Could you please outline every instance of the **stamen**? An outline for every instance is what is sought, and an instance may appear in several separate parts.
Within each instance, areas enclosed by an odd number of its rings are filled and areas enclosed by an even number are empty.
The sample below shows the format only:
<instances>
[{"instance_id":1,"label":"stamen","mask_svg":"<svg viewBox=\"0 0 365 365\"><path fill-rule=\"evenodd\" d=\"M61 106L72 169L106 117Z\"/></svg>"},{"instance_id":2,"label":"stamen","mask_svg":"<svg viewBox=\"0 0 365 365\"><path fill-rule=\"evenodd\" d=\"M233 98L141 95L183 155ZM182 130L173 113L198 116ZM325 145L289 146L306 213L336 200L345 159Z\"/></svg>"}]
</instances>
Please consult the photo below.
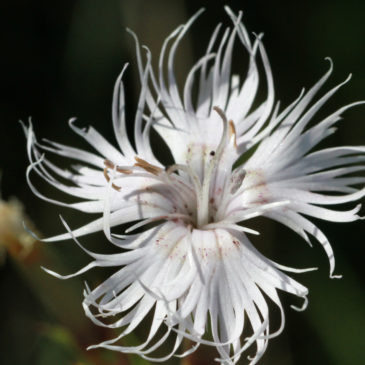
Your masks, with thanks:
<instances>
[{"instance_id":1,"label":"stamen","mask_svg":"<svg viewBox=\"0 0 365 365\"><path fill-rule=\"evenodd\" d=\"M134 165L142 168L148 172L149 172L155 175L159 175L163 170L163 169L157 166L153 165L142 159L137 156L135 156L135 160L138 162L134 164Z\"/></svg>"},{"instance_id":2,"label":"stamen","mask_svg":"<svg viewBox=\"0 0 365 365\"><path fill-rule=\"evenodd\" d=\"M122 167L117 166L116 169L117 172L125 174L132 174L132 171L128 169L120 168Z\"/></svg>"},{"instance_id":3,"label":"stamen","mask_svg":"<svg viewBox=\"0 0 365 365\"><path fill-rule=\"evenodd\" d=\"M107 159L104 160L104 165L108 168L114 169L115 168L115 164L111 161Z\"/></svg>"},{"instance_id":4,"label":"stamen","mask_svg":"<svg viewBox=\"0 0 365 365\"><path fill-rule=\"evenodd\" d=\"M108 175L107 168L104 168L103 172L104 176L108 183L110 180L110 179Z\"/></svg>"},{"instance_id":5,"label":"stamen","mask_svg":"<svg viewBox=\"0 0 365 365\"><path fill-rule=\"evenodd\" d=\"M202 187L201 199L199 199L198 204L197 218L198 226L202 227L209 223L209 199L210 187L213 176L214 170L218 163L227 144L227 139L229 131L233 136L235 132L232 128L231 123L234 126L232 121L228 122L227 118L224 112L217 106L212 107L218 114L221 118L223 122L223 130L221 139L219 144L212 158L208 167L207 171L204 176Z\"/></svg>"},{"instance_id":6,"label":"stamen","mask_svg":"<svg viewBox=\"0 0 365 365\"><path fill-rule=\"evenodd\" d=\"M222 109L217 106L214 106L213 109L214 110L217 112L222 119L225 125L227 123L227 119L225 114Z\"/></svg>"},{"instance_id":7,"label":"stamen","mask_svg":"<svg viewBox=\"0 0 365 365\"><path fill-rule=\"evenodd\" d=\"M237 148L236 135L236 131L235 126L232 120L230 120L229 123L229 138L231 139L232 135L233 137L233 144L235 148Z\"/></svg>"},{"instance_id":8,"label":"stamen","mask_svg":"<svg viewBox=\"0 0 365 365\"><path fill-rule=\"evenodd\" d=\"M126 174L130 174L133 172L129 169L123 168L115 165L112 161L106 159L105 161L104 159L104 165L109 168L112 169L113 169L120 173Z\"/></svg>"},{"instance_id":9,"label":"stamen","mask_svg":"<svg viewBox=\"0 0 365 365\"><path fill-rule=\"evenodd\" d=\"M114 169L115 171L116 167L115 164L109 160L105 159L107 160L104 160L104 165L106 166L103 171L104 176L107 182L110 182L110 178L108 174L108 168ZM119 192L121 189L122 188L118 186L113 183L111 184L112 188Z\"/></svg>"},{"instance_id":10,"label":"stamen","mask_svg":"<svg viewBox=\"0 0 365 365\"><path fill-rule=\"evenodd\" d=\"M110 182L110 178L108 174L108 167L105 167L103 171L104 176L105 178L108 183ZM119 192L121 189L122 188L118 186L113 183L111 184L112 188L113 188L117 191Z\"/></svg>"}]
</instances>

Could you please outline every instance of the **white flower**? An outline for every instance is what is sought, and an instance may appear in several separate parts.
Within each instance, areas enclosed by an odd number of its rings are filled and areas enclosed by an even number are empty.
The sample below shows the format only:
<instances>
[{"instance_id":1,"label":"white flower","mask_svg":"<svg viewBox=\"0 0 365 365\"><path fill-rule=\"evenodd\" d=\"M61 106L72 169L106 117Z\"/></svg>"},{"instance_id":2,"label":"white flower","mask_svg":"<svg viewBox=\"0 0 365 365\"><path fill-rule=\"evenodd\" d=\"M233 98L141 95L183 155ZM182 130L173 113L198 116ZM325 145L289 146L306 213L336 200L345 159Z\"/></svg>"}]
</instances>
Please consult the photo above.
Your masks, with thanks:
<instances>
[{"instance_id":1,"label":"white flower","mask_svg":"<svg viewBox=\"0 0 365 365\"><path fill-rule=\"evenodd\" d=\"M161 51L157 76L152 72L150 51L145 47L145 61L135 36L141 91L134 122L134 147L127 137L123 77L126 65L115 84L113 106L113 124L119 149L114 147L92 128L79 130L71 119L70 127L96 149L96 154L53 142L42 144L36 142L31 125L25 129L28 139L28 152L31 163L27 172L28 182L35 194L50 202L89 213L101 213L101 217L80 228L71 231L65 223L68 232L45 240L52 241L72 238L95 260L75 274L64 276L49 272L60 278L72 277L97 266L117 267L117 271L107 280L91 291L87 287L83 304L87 316L97 325L122 329L118 337L92 347L103 347L128 353L136 353L148 359L153 358L153 353L171 334L176 336L175 346L159 362L175 355L184 337L193 340L197 345L182 355L193 352L200 343L216 347L222 363L236 363L243 351L255 343L257 351L250 363L255 364L265 351L269 339L283 331L284 316L277 290L288 292L304 299L303 309L306 305L307 289L282 272L309 271L284 267L266 258L255 249L246 234L258 233L247 227L246 221L257 216L269 217L286 225L310 243L308 235L315 237L325 249L330 261L330 274L333 278L334 260L332 249L325 235L306 217L314 217L335 222L346 222L358 219L359 206L349 211L339 211L323 207L355 201L365 195L365 189L358 190L354 186L365 182L364 177L356 177L352 174L364 169L365 147L337 147L311 152L319 142L334 132L334 126L344 111L358 103L345 106L312 127L307 126L314 115L342 84L329 91L310 106L312 100L330 75L332 68L308 91L304 92L290 105L280 113L278 103L274 107L274 91L271 69L259 35L251 41L241 21L241 12L237 17L227 8L233 27L222 32L219 25L214 31L205 54L198 61L186 78L183 93L178 90L174 75L174 56L179 43L199 13L186 24L177 28L165 41ZM120 249L120 253L107 255L90 252L79 243L77 237L104 229L106 237ZM32 170L59 190L83 200L71 205L45 197L33 186L30 177ZM143 322L149 311L154 313L147 340L138 347L118 346L117 341L127 335ZM149 139L150 128L154 128L168 145L175 162L172 166L163 166L155 155ZM231 74L232 49L237 38L247 54L249 61L246 77ZM62 170L43 156L45 151L80 161L82 165L72 166L73 171ZM282 320L281 327L272 333L269 328L269 311L267 297L280 309ZM261 105L253 107L259 83L258 57L264 66L266 97ZM123 224L130 224L124 235L113 234L110 229ZM197 99L193 101L192 92L194 80L198 85ZM237 167L235 163L247 152L249 157ZM138 228L144 228L143 233L127 235ZM206 333L209 321L211 340ZM251 325L244 324L246 315Z\"/></svg>"}]
</instances>

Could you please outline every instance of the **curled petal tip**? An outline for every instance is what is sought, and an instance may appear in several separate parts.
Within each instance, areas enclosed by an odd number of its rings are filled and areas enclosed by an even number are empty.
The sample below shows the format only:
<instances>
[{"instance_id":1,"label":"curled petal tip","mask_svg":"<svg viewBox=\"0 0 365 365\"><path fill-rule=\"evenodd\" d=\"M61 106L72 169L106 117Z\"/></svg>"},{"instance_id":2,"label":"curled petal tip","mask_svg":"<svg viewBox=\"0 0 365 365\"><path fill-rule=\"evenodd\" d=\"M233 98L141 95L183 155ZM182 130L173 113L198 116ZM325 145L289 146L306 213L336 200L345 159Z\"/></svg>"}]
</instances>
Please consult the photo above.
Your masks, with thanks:
<instances>
[{"instance_id":1,"label":"curled petal tip","mask_svg":"<svg viewBox=\"0 0 365 365\"><path fill-rule=\"evenodd\" d=\"M330 274L329 278L330 276L330 279L340 279L344 276L342 275L336 275Z\"/></svg>"}]
</instances>

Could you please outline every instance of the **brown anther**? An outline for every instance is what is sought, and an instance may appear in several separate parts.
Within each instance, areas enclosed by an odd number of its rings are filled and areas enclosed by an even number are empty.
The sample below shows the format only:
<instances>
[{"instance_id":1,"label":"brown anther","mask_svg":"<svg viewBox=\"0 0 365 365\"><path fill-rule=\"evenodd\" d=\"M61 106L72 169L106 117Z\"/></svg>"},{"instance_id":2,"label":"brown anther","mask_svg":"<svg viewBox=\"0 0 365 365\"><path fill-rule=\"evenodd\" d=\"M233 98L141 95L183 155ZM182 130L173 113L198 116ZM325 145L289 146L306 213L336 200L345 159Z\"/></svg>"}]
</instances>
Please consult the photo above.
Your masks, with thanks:
<instances>
[{"instance_id":1,"label":"brown anther","mask_svg":"<svg viewBox=\"0 0 365 365\"><path fill-rule=\"evenodd\" d=\"M117 172L125 174L132 174L132 171L131 170L122 168L117 166L116 169Z\"/></svg>"},{"instance_id":2,"label":"brown anther","mask_svg":"<svg viewBox=\"0 0 365 365\"><path fill-rule=\"evenodd\" d=\"M110 182L110 178L108 174L108 168L106 168L108 167L104 168L103 173L105 178L108 183ZM111 187L115 189L115 190L119 192L121 189L122 188L118 186L113 183L112 183ZM105 162L103 163L107 164ZM108 160L104 160L106 161Z\"/></svg>"},{"instance_id":3,"label":"brown anther","mask_svg":"<svg viewBox=\"0 0 365 365\"><path fill-rule=\"evenodd\" d=\"M136 156L135 155L135 160L138 162L134 164L134 165L142 168L148 172L149 172L157 176L158 175L164 170L159 167L154 165L153 165L142 159Z\"/></svg>"},{"instance_id":4,"label":"brown anther","mask_svg":"<svg viewBox=\"0 0 365 365\"><path fill-rule=\"evenodd\" d=\"M214 106L213 109L214 110L217 112L222 119L224 123L227 123L227 119L225 114L222 109L217 106Z\"/></svg>"},{"instance_id":5,"label":"brown anther","mask_svg":"<svg viewBox=\"0 0 365 365\"><path fill-rule=\"evenodd\" d=\"M115 168L115 164L111 161L106 159L104 161L104 165L108 168L114 169Z\"/></svg>"},{"instance_id":6,"label":"brown anther","mask_svg":"<svg viewBox=\"0 0 365 365\"><path fill-rule=\"evenodd\" d=\"M110 180L110 179L108 175L108 169L106 168L104 168L103 173L106 180L108 183Z\"/></svg>"},{"instance_id":7,"label":"brown anther","mask_svg":"<svg viewBox=\"0 0 365 365\"><path fill-rule=\"evenodd\" d=\"M122 188L118 186L113 183L112 184L112 188L119 192L121 189Z\"/></svg>"},{"instance_id":8,"label":"brown anther","mask_svg":"<svg viewBox=\"0 0 365 365\"><path fill-rule=\"evenodd\" d=\"M107 168L114 169L118 172L120 173L127 174L131 174L132 172L131 170L123 168L120 167L115 165L112 161L106 159L105 161L104 159L104 164Z\"/></svg>"},{"instance_id":9,"label":"brown anther","mask_svg":"<svg viewBox=\"0 0 365 365\"><path fill-rule=\"evenodd\" d=\"M237 148L236 135L236 131L234 123L231 119L229 122L229 135L230 139L233 135L234 140L234 147Z\"/></svg>"}]
</instances>

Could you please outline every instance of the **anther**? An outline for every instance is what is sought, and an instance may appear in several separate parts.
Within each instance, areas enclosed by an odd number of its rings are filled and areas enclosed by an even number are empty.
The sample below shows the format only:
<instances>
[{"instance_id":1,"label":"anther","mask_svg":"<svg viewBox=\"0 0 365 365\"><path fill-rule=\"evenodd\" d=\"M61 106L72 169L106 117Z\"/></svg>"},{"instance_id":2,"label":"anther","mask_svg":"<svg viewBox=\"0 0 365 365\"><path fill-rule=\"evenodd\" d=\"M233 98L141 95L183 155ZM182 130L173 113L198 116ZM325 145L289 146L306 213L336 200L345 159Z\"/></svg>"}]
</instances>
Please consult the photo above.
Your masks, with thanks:
<instances>
[{"instance_id":1,"label":"anther","mask_svg":"<svg viewBox=\"0 0 365 365\"><path fill-rule=\"evenodd\" d=\"M222 109L217 106L214 106L213 109L214 110L217 112L222 119L224 123L227 123L227 119L225 114Z\"/></svg>"},{"instance_id":2,"label":"anther","mask_svg":"<svg viewBox=\"0 0 365 365\"><path fill-rule=\"evenodd\" d=\"M117 166L116 169L117 172L125 174L132 174L132 171L128 169L124 169L120 167Z\"/></svg>"},{"instance_id":3,"label":"anther","mask_svg":"<svg viewBox=\"0 0 365 365\"><path fill-rule=\"evenodd\" d=\"M134 165L142 168L148 172L149 172L157 176L158 175L163 171L163 169L157 166L153 165L142 159L136 156L135 155L135 160L138 162L134 164Z\"/></svg>"},{"instance_id":4,"label":"anther","mask_svg":"<svg viewBox=\"0 0 365 365\"><path fill-rule=\"evenodd\" d=\"M112 188L119 192L121 189L122 188L118 186L113 183L112 184Z\"/></svg>"},{"instance_id":5,"label":"anther","mask_svg":"<svg viewBox=\"0 0 365 365\"><path fill-rule=\"evenodd\" d=\"M105 161L104 159L104 164L107 168L114 169L118 172L120 173L127 174L131 174L132 172L131 170L123 168L120 167L115 165L112 161L106 159Z\"/></svg>"},{"instance_id":6,"label":"anther","mask_svg":"<svg viewBox=\"0 0 365 365\"><path fill-rule=\"evenodd\" d=\"M105 178L108 183L110 182L110 178L108 174L108 168L115 169L115 165L110 161L108 160L104 160L104 165L106 166L103 171L103 174ZM118 186L113 183L111 184L112 188L119 192L121 189L122 188Z\"/></svg>"},{"instance_id":7,"label":"anther","mask_svg":"<svg viewBox=\"0 0 365 365\"><path fill-rule=\"evenodd\" d=\"M107 168L104 168L103 172L104 176L108 183L110 180L110 179L107 172Z\"/></svg>"},{"instance_id":8,"label":"anther","mask_svg":"<svg viewBox=\"0 0 365 365\"><path fill-rule=\"evenodd\" d=\"M235 126L232 120L230 120L229 123L229 137L230 139L233 135L233 139L234 147L237 148L236 135L236 131Z\"/></svg>"},{"instance_id":9,"label":"anther","mask_svg":"<svg viewBox=\"0 0 365 365\"><path fill-rule=\"evenodd\" d=\"M104 165L108 168L114 169L115 168L115 164L111 161L107 159L104 160Z\"/></svg>"},{"instance_id":10,"label":"anther","mask_svg":"<svg viewBox=\"0 0 365 365\"><path fill-rule=\"evenodd\" d=\"M215 151L211 151L210 154L210 156L215 156Z\"/></svg>"}]
</instances>

